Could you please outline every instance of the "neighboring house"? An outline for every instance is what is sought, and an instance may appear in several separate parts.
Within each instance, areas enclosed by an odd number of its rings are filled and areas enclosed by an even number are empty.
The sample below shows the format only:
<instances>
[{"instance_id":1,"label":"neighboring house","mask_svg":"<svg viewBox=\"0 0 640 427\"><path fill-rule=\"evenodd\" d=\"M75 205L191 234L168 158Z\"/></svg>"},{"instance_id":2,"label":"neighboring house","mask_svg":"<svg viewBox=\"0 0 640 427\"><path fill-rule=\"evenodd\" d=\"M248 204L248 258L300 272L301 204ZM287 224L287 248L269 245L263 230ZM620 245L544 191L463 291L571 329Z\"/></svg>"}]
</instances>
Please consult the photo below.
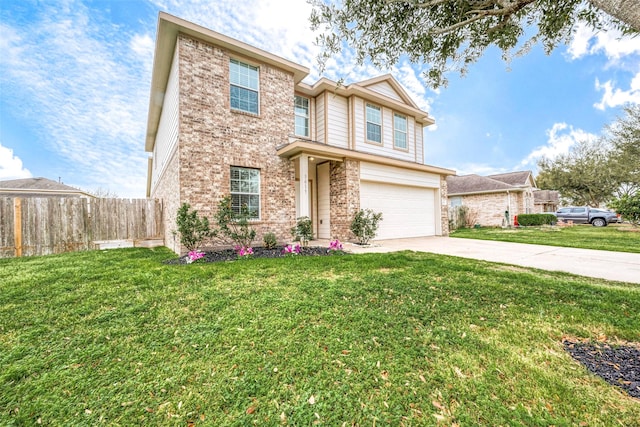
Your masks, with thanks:
<instances>
[{"instance_id":1,"label":"neighboring house","mask_svg":"<svg viewBox=\"0 0 640 427\"><path fill-rule=\"evenodd\" d=\"M17 197L72 197L95 198L95 195L59 182L44 178L40 177L36 178L31 178L0 181L0 196Z\"/></svg>"},{"instance_id":2,"label":"neighboring house","mask_svg":"<svg viewBox=\"0 0 640 427\"><path fill-rule=\"evenodd\" d=\"M494 226L513 225L514 216L527 213L534 213L534 201L535 181L531 171L521 171L503 174L491 175L485 177L473 174L460 176L448 176L447 182L449 206L453 208L463 205L474 211L477 216L477 223L483 226Z\"/></svg>"},{"instance_id":3,"label":"neighboring house","mask_svg":"<svg viewBox=\"0 0 640 427\"><path fill-rule=\"evenodd\" d=\"M559 192L554 190L537 190L533 192L534 198L534 213L547 213L556 212L559 207Z\"/></svg>"},{"instance_id":4,"label":"neighboring house","mask_svg":"<svg viewBox=\"0 0 640 427\"><path fill-rule=\"evenodd\" d=\"M383 213L378 239L448 234L446 177L456 172L424 164L423 128L435 121L419 108L392 76L386 75L346 86L322 77L315 85L301 82L310 73L308 68L168 14L159 13L145 149L152 154L149 161L147 196L163 200L165 208L166 245L176 251L182 250L174 236L176 211L184 201L211 219L222 196L230 194L236 211L245 203L255 214L253 225L258 232L256 244L261 244L263 233L274 232L280 242L291 240L290 230L298 217L309 216L312 221L316 238L348 240L351 236L349 228L354 214L361 208L370 208Z\"/></svg>"}]
</instances>

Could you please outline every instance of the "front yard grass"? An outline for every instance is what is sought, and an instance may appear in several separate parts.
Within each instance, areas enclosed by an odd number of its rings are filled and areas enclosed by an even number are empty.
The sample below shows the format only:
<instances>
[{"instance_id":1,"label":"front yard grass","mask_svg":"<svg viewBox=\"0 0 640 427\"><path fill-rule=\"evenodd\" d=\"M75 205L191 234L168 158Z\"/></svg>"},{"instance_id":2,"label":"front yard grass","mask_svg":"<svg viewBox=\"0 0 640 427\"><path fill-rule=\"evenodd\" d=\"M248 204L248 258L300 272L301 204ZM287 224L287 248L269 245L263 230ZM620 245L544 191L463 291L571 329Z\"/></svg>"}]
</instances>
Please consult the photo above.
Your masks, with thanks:
<instances>
[{"instance_id":1,"label":"front yard grass","mask_svg":"<svg viewBox=\"0 0 640 427\"><path fill-rule=\"evenodd\" d=\"M163 248L98 251L0 261L0 425L32 425L293 426L568 425L609 426L634 425L640 418L640 403L587 371L563 350L563 337L640 342L640 286L425 253L399 253L277 259L257 259L209 264L165 265L160 262L174 255Z\"/></svg>"},{"instance_id":2,"label":"front yard grass","mask_svg":"<svg viewBox=\"0 0 640 427\"><path fill-rule=\"evenodd\" d=\"M501 228L492 228L484 227L476 229L457 229L450 234L451 237L465 238L523 243L613 251L640 253L640 230L632 228L629 224L613 225L605 227L595 227L588 225L577 225L570 227L547 226L537 227Z\"/></svg>"}]
</instances>

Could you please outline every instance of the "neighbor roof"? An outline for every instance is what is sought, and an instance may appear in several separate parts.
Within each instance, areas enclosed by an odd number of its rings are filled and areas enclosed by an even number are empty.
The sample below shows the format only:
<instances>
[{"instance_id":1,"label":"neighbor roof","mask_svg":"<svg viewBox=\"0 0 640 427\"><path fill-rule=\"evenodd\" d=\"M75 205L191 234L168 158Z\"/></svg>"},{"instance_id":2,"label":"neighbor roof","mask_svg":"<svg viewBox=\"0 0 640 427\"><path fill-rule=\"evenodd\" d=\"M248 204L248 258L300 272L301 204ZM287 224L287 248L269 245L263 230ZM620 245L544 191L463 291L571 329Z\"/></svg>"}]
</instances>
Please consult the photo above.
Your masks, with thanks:
<instances>
[{"instance_id":1,"label":"neighbor roof","mask_svg":"<svg viewBox=\"0 0 640 427\"><path fill-rule=\"evenodd\" d=\"M0 181L0 194L22 196L67 196L90 197L95 197L94 195L74 187L72 187L56 181L41 177L31 178Z\"/></svg>"},{"instance_id":2,"label":"neighbor roof","mask_svg":"<svg viewBox=\"0 0 640 427\"><path fill-rule=\"evenodd\" d=\"M489 175L486 177L506 183L513 186L525 186L529 184L529 178L533 179L531 171L518 171L514 172L499 174Z\"/></svg>"},{"instance_id":3,"label":"neighbor roof","mask_svg":"<svg viewBox=\"0 0 640 427\"><path fill-rule=\"evenodd\" d=\"M497 180L481 176L474 174L469 175L457 176L447 176L447 191L449 196L460 194L478 193L495 192L501 192L509 190L517 190L521 191L521 189Z\"/></svg>"}]
</instances>

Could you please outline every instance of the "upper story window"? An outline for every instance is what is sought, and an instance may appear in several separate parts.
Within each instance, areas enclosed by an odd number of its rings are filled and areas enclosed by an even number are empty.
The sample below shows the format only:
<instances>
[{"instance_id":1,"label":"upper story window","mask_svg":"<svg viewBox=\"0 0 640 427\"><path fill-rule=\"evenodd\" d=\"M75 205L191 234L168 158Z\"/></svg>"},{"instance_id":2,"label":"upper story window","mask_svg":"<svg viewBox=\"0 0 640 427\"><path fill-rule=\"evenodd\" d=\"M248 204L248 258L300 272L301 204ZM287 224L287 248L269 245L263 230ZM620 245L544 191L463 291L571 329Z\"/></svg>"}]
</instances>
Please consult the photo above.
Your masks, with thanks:
<instances>
[{"instance_id":1,"label":"upper story window","mask_svg":"<svg viewBox=\"0 0 640 427\"><path fill-rule=\"evenodd\" d=\"M299 96L295 96L294 108L295 112L295 135L309 137L309 99L304 97Z\"/></svg>"},{"instance_id":2,"label":"upper story window","mask_svg":"<svg viewBox=\"0 0 640 427\"><path fill-rule=\"evenodd\" d=\"M382 126L381 111L380 107L370 104L366 104L366 126L367 140L372 142L381 143L382 141Z\"/></svg>"},{"instance_id":3,"label":"upper story window","mask_svg":"<svg viewBox=\"0 0 640 427\"><path fill-rule=\"evenodd\" d=\"M230 189L232 210L239 215L243 206L246 206L250 214L250 218L256 219L260 219L260 169L237 167L232 166L231 170Z\"/></svg>"},{"instance_id":4,"label":"upper story window","mask_svg":"<svg viewBox=\"0 0 640 427\"><path fill-rule=\"evenodd\" d=\"M396 113L394 113L394 147L405 150L408 148L407 143L407 117Z\"/></svg>"},{"instance_id":5,"label":"upper story window","mask_svg":"<svg viewBox=\"0 0 640 427\"><path fill-rule=\"evenodd\" d=\"M230 59L230 101L232 109L257 114L259 113L259 68L233 59Z\"/></svg>"}]
</instances>

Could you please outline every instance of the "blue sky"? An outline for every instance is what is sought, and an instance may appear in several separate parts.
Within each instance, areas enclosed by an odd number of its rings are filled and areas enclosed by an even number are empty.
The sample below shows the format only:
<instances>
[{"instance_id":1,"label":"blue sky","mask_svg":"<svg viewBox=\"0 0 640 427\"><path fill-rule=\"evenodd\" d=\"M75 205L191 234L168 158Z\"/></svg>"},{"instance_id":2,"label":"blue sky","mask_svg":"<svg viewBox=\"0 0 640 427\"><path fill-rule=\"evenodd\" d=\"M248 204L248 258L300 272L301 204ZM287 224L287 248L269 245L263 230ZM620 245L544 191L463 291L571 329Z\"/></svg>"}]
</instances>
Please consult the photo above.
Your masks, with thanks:
<instances>
[{"instance_id":1,"label":"blue sky","mask_svg":"<svg viewBox=\"0 0 640 427\"><path fill-rule=\"evenodd\" d=\"M144 146L152 60L158 11L164 11L238 39L311 68L307 83L317 81L315 36L308 27L309 5L303 0L218 0L214 2L190 0L1 0L0 9L0 180L31 177L45 177L90 191L107 190L122 197L145 197L147 157ZM403 60L389 71L366 66L355 67L351 51L330 61L324 75L335 80L343 77L348 84L391 71L417 103L435 118L437 123L425 131L426 163L453 169L461 175L470 173L487 174L531 169L536 173L536 161L542 156L552 157L565 152L577 141L597 137L621 112L626 103L640 104L640 37L619 40L615 32L594 33L579 27L571 43L546 56L540 46L506 64L497 50L491 50L462 77L452 73L449 86L433 92L424 85L420 68Z\"/></svg>"}]
</instances>

